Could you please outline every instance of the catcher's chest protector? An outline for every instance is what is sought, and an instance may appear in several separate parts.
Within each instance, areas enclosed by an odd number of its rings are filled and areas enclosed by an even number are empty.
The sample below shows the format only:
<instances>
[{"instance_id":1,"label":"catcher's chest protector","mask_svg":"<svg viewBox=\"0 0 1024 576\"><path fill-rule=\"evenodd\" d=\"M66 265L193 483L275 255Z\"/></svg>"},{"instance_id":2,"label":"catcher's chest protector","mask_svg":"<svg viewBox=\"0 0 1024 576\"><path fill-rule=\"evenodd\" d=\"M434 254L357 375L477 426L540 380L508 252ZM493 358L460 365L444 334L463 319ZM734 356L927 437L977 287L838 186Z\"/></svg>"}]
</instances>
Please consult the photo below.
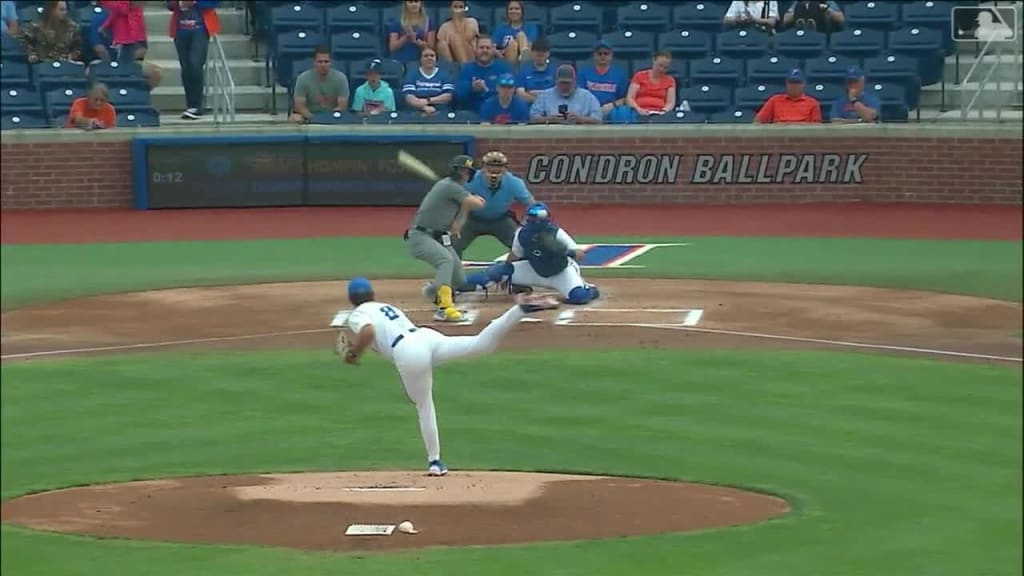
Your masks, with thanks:
<instances>
[{"instance_id":1,"label":"catcher's chest protector","mask_svg":"<svg viewBox=\"0 0 1024 576\"><path fill-rule=\"evenodd\" d=\"M568 258L566 254L566 247L560 245L556 238L559 227L547 222L529 223L520 231L519 240L525 255L534 271L540 276L545 278L555 276L564 270L568 265Z\"/></svg>"}]
</instances>

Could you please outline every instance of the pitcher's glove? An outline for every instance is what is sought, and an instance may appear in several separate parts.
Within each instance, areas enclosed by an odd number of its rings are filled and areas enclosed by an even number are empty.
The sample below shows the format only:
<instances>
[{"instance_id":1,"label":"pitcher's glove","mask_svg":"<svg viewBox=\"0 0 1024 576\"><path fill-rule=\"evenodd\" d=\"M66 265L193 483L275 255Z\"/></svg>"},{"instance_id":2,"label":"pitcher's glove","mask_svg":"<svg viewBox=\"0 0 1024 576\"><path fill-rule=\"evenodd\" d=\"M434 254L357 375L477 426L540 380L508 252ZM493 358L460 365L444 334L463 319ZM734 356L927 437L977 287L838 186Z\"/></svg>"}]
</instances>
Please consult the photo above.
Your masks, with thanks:
<instances>
[{"instance_id":1,"label":"pitcher's glove","mask_svg":"<svg viewBox=\"0 0 1024 576\"><path fill-rule=\"evenodd\" d=\"M343 360L351 364L355 358L352 349L352 342L349 334L347 330L343 329L338 331L335 347L336 354Z\"/></svg>"}]
</instances>

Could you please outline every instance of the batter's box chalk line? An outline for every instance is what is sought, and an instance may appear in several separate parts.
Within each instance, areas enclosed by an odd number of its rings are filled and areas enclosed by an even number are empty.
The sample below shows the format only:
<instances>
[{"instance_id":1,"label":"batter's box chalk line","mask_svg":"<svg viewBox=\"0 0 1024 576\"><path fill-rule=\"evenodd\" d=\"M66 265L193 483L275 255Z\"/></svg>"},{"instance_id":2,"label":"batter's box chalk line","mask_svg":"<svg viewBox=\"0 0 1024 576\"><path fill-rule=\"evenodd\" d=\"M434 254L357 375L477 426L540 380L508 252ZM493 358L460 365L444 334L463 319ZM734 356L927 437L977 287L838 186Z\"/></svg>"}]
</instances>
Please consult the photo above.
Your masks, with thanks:
<instances>
[{"instance_id":1,"label":"batter's box chalk line","mask_svg":"<svg viewBox=\"0 0 1024 576\"><path fill-rule=\"evenodd\" d=\"M639 314L656 314L665 316L666 322L647 323L648 325L693 327L698 325L704 314L704 309L675 308L671 309L657 308L609 308L587 307L582 308L562 310L552 322L557 325L588 326L637 326L635 322L624 321L620 322L608 321L595 322L579 321L576 318L577 313L588 313Z\"/></svg>"}]
</instances>

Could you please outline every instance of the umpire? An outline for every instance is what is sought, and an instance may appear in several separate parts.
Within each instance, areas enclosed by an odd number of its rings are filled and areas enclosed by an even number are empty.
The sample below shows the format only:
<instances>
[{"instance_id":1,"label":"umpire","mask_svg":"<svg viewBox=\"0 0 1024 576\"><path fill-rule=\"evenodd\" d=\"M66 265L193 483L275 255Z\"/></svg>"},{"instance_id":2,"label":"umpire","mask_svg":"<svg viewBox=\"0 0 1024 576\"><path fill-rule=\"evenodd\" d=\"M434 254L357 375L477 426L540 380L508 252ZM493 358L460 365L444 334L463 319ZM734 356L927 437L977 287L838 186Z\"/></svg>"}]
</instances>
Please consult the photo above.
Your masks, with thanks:
<instances>
[{"instance_id":1,"label":"umpire","mask_svg":"<svg viewBox=\"0 0 1024 576\"><path fill-rule=\"evenodd\" d=\"M511 249L519 223L510 208L515 202L527 207L535 202L524 181L507 170L507 157L502 151L493 150L485 154L482 159L482 169L476 173L465 187L470 193L486 200L486 205L470 212L464 227L455 243L455 251L460 257L477 236L488 235L493 236L507 248Z\"/></svg>"},{"instance_id":2,"label":"umpire","mask_svg":"<svg viewBox=\"0 0 1024 576\"><path fill-rule=\"evenodd\" d=\"M412 221L411 228L405 232L404 239L412 256L429 264L435 271L436 302L439 307L434 319L449 322L459 322L463 320L462 314L454 305L453 288L461 288L465 283L465 274L461 259L453 245L453 237L457 237L470 210L485 208L485 199L468 193L464 187L475 171L473 158L464 154L453 158L449 164L450 172L448 176L438 181L424 197Z\"/></svg>"}]
</instances>

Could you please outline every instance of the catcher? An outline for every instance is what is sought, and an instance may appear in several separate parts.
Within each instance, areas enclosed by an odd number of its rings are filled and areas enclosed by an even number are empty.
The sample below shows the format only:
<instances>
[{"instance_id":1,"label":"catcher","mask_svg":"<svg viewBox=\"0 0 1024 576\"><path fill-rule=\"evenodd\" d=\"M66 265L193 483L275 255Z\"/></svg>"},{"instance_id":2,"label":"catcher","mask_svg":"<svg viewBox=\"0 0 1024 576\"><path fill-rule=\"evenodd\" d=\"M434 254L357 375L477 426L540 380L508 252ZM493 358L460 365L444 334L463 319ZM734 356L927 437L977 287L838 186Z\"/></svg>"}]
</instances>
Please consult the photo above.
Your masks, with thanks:
<instances>
[{"instance_id":1,"label":"catcher","mask_svg":"<svg viewBox=\"0 0 1024 576\"><path fill-rule=\"evenodd\" d=\"M524 181L507 170L508 157L502 152L493 149L482 156L482 169L476 173L466 186L467 191L486 200L486 205L470 212L457 240L454 244L456 252L461 258L465 250L479 236L488 235L494 237L507 248L511 248L519 223L510 207L517 203L527 207L535 202Z\"/></svg>"},{"instance_id":2,"label":"catcher","mask_svg":"<svg viewBox=\"0 0 1024 576\"><path fill-rule=\"evenodd\" d=\"M526 211L524 224L515 235L511 251L506 261L492 265L485 270L468 275L466 279L468 283L486 290L489 284L541 287L556 290L568 304L579 305L586 304L600 297L598 288L584 281L578 262L583 256L583 252L571 236L551 221L549 209L542 203L533 203Z\"/></svg>"}]
</instances>

